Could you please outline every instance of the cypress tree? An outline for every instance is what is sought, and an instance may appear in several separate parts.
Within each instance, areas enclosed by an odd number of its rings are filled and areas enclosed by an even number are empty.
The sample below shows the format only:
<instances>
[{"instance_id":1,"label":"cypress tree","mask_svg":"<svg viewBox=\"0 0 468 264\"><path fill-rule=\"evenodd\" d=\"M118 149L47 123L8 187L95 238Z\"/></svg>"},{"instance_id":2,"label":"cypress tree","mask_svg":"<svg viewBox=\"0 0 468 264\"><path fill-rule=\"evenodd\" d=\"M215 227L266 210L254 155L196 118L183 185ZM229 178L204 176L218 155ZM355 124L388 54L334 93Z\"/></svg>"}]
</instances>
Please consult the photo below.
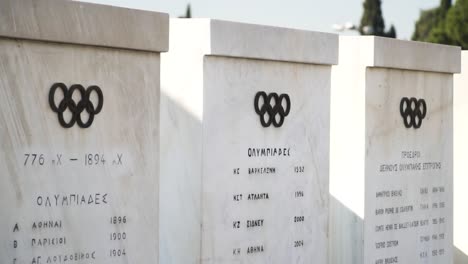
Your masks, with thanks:
<instances>
[{"instance_id":1,"label":"cypress tree","mask_svg":"<svg viewBox=\"0 0 468 264\"><path fill-rule=\"evenodd\" d=\"M387 37L392 38L396 38L396 30L394 26L395 25L392 25L389 30L386 34Z\"/></svg>"},{"instance_id":2,"label":"cypress tree","mask_svg":"<svg viewBox=\"0 0 468 264\"><path fill-rule=\"evenodd\" d=\"M185 19L186 18L192 18L191 11L191 6L189 3L186 9Z\"/></svg>"},{"instance_id":3,"label":"cypress tree","mask_svg":"<svg viewBox=\"0 0 468 264\"><path fill-rule=\"evenodd\" d=\"M377 36L384 36L384 32L385 26L384 20L382 16L381 5L381 0L365 0L364 5L363 3L364 12L360 22L359 31L361 35L365 35L370 33ZM364 29L366 26L371 28L371 32L366 32Z\"/></svg>"},{"instance_id":4,"label":"cypress tree","mask_svg":"<svg viewBox=\"0 0 468 264\"><path fill-rule=\"evenodd\" d=\"M389 31L385 33L385 24L381 8L381 0L365 0L363 4L364 11L360 22L359 31L361 35L371 35L389 37L396 38L396 28L392 25Z\"/></svg>"},{"instance_id":5,"label":"cypress tree","mask_svg":"<svg viewBox=\"0 0 468 264\"><path fill-rule=\"evenodd\" d=\"M186 10L185 15L179 16L179 18L192 18L191 10L191 6L189 3L186 8Z\"/></svg>"}]
</instances>

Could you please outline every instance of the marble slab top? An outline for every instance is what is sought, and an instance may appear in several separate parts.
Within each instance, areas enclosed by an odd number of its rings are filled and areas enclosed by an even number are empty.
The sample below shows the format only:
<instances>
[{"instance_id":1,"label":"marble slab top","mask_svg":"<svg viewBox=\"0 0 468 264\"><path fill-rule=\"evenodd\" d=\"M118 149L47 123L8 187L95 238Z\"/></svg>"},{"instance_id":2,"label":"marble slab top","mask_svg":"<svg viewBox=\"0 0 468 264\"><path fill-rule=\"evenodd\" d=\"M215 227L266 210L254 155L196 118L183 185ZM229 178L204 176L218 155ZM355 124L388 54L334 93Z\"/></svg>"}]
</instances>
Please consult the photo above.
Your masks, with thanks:
<instances>
[{"instance_id":1,"label":"marble slab top","mask_svg":"<svg viewBox=\"0 0 468 264\"><path fill-rule=\"evenodd\" d=\"M359 54L359 61L362 66L412 70L447 73L459 73L461 70L461 48L456 46L451 46L438 44L409 41L381 37L369 36L340 36L340 58L349 54Z\"/></svg>"},{"instance_id":2,"label":"marble slab top","mask_svg":"<svg viewBox=\"0 0 468 264\"><path fill-rule=\"evenodd\" d=\"M186 38L187 34L191 36L190 40L193 46L199 46L198 50L204 55L208 55L255 59L283 61L314 64L331 65L337 64L338 60L338 35L334 34L268 26L200 18L202 19L171 19L171 42L182 38Z\"/></svg>"},{"instance_id":3,"label":"marble slab top","mask_svg":"<svg viewBox=\"0 0 468 264\"><path fill-rule=\"evenodd\" d=\"M4 37L56 42L120 48L138 50L161 52L168 50L169 18L168 14L162 13L145 11L72 1L54 0L0 0L0 36Z\"/></svg>"}]
</instances>

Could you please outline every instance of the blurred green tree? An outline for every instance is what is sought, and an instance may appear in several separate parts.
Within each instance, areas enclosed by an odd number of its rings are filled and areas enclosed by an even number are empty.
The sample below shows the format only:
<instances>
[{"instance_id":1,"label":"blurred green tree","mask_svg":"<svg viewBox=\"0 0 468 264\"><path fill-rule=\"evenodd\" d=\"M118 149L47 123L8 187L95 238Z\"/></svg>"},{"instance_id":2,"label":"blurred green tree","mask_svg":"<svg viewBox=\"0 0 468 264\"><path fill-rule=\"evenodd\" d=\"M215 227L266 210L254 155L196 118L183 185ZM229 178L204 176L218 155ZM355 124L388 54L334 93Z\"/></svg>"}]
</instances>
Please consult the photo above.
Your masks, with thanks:
<instances>
[{"instance_id":1,"label":"blurred green tree","mask_svg":"<svg viewBox=\"0 0 468 264\"><path fill-rule=\"evenodd\" d=\"M438 17L438 8L435 8L427 10L422 10L420 16L419 20L416 22L415 26L415 30L412 37L412 40L419 41L428 41L429 36L432 30L437 26L439 22Z\"/></svg>"},{"instance_id":2,"label":"blurred green tree","mask_svg":"<svg viewBox=\"0 0 468 264\"><path fill-rule=\"evenodd\" d=\"M415 23L415 30L412 37L412 40L419 41L429 41L437 36L437 38L446 38L441 30L441 28L437 29L438 27L442 27L446 16L452 5L452 0L441 0L440 6L435 8L426 10L422 10L420 16L419 20Z\"/></svg>"},{"instance_id":3,"label":"blurred green tree","mask_svg":"<svg viewBox=\"0 0 468 264\"><path fill-rule=\"evenodd\" d=\"M413 36L413 40L424 41L436 43L461 46L464 49L468 49L468 0L457 0L453 6L451 0L442 0L440 6L434 9L423 11L419 20L416 24L416 28ZM429 12L430 12L431 20L424 16Z\"/></svg>"},{"instance_id":4,"label":"blurred green tree","mask_svg":"<svg viewBox=\"0 0 468 264\"><path fill-rule=\"evenodd\" d=\"M396 30L394 26L395 25L391 25L391 26L389 30L386 34L388 34L385 36L392 38L396 38L397 34L396 36Z\"/></svg>"},{"instance_id":5,"label":"blurred green tree","mask_svg":"<svg viewBox=\"0 0 468 264\"><path fill-rule=\"evenodd\" d=\"M363 5L364 11L361 20L360 25L358 29L361 35L374 35L379 36L396 38L396 28L392 25L389 31L385 33L385 24L384 19L382 15L381 4L381 0L365 0Z\"/></svg>"},{"instance_id":6,"label":"blurred green tree","mask_svg":"<svg viewBox=\"0 0 468 264\"><path fill-rule=\"evenodd\" d=\"M445 26L444 30L445 34L449 37L450 40L449 44L453 44L461 46L464 50L468 49L468 0L457 0L454 6L450 10L447 15L444 25Z\"/></svg>"}]
</instances>

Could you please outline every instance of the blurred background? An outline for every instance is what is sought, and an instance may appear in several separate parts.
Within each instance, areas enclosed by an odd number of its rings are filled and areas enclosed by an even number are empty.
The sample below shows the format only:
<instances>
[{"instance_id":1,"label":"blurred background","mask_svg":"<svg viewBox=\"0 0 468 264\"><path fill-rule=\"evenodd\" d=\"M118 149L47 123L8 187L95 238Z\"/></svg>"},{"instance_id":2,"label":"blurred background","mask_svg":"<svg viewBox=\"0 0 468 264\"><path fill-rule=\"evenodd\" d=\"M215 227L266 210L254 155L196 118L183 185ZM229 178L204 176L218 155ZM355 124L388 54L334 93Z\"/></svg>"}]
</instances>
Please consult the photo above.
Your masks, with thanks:
<instances>
[{"instance_id":1,"label":"blurred background","mask_svg":"<svg viewBox=\"0 0 468 264\"><path fill-rule=\"evenodd\" d=\"M308 0L291 0L287 1L275 0L238 0L234 1L206 0L107 0L83 0L81 1L169 13L173 17L200 18L212 18L251 23L337 33L347 35L373 35L389 37L395 37L400 39L422 41L460 46L464 49L468 49L468 0Z\"/></svg>"}]
</instances>

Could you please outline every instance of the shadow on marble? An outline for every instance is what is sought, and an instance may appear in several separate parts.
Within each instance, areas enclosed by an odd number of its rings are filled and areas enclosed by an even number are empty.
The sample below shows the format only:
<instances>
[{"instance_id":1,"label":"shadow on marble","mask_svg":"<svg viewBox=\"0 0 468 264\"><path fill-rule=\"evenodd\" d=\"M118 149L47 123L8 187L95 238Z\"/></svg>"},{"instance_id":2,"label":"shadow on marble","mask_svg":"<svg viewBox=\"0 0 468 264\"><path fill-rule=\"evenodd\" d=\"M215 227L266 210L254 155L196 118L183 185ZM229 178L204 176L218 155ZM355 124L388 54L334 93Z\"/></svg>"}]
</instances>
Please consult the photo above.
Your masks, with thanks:
<instances>
[{"instance_id":1,"label":"shadow on marble","mask_svg":"<svg viewBox=\"0 0 468 264\"><path fill-rule=\"evenodd\" d=\"M468 252L464 252L460 250L460 249L455 246L454 247L454 264L467 264L468 262Z\"/></svg>"},{"instance_id":2,"label":"shadow on marble","mask_svg":"<svg viewBox=\"0 0 468 264\"><path fill-rule=\"evenodd\" d=\"M364 232L363 228L364 226L363 219L356 214L331 194L330 195L330 219L329 234L330 238L329 243L329 264L336 264L364 263L363 254Z\"/></svg>"},{"instance_id":3,"label":"shadow on marble","mask_svg":"<svg viewBox=\"0 0 468 264\"><path fill-rule=\"evenodd\" d=\"M201 121L189 109L167 94L165 90L161 89L160 125L162 126L160 142L161 157L160 180L160 242L159 263L172 264L180 263L197 264L201 249L201 220L200 189L201 181L193 171L186 169L195 167L195 165L186 165L190 163L199 164L201 170L200 153L200 148L202 126ZM200 140L194 141L198 136Z\"/></svg>"}]
</instances>

